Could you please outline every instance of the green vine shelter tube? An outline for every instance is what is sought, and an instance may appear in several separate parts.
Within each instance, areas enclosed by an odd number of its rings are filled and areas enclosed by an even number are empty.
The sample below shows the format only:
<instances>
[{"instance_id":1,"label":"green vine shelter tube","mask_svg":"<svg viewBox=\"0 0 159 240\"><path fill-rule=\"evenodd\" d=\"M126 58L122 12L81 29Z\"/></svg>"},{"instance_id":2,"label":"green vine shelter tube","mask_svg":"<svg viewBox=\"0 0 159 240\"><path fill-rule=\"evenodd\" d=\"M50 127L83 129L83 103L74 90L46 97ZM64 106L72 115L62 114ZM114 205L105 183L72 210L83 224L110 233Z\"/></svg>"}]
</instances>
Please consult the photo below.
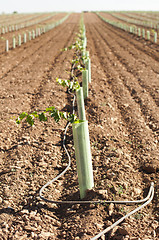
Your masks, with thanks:
<instances>
[{"instance_id":1,"label":"green vine shelter tube","mask_svg":"<svg viewBox=\"0 0 159 240\"><path fill-rule=\"evenodd\" d=\"M73 136L75 151L76 160L77 168L78 178L80 193L80 198L82 199L86 196L86 192L88 189L92 189L94 186L93 172L92 165L92 161L91 152L89 135L88 126L88 121L86 120L79 123L73 123L72 126L73 132Z\"/></svg>"},{"instance_id":2,"label":"green vine shelter tube","mask_svg":"<svg viewBox=\"0 0 159 240\"><path fill-rule=\"evenodd\" d=\"M78 115L80 120L86 120L85 111L84 101L83 92L83 87L80 87L77 91L76 89L77 104L78 111Z\"/></svg>"},{"instance_id":3,"label":"green vine shelter tube","mask_svg":"<svg viewBox=\"0 0 159 240\"><path fill-rule=\"evenodd\" d=\"M91 60L89 57L85 63L86 67L86 68L88 71L88 82L91 83Z\"/></svg>"},{"instance_id":4,"label":"green vine shelter tube","mask_svg":"<svg viewBox=\"0 0 159 240\"><path fill-rule=\"evenodd\" d=\"M147 31L147 40L150 40L150 31Z\"/></svg>"},{"instance_id":5,"label":"green vine shelter tube","mask_svg":"<svg viewBox=\"0 0 159 240\"><path fill-rule=\"evenodd\" d=\"M83 94L84 99L86 99L88 96L88 70L83 70L82 73L82 80Z\"/></svg>"},{"instance_id":6,"label":"green vine shelter tube","mask_svg":"<svg viewBox=\"0 0 159 240\"><path fill-rule=\"evenodd\" d=\"M21 46L21 35L18 35L18 46Z\"/></svg>"},{"instance_id":7,"label":"green vine shelter tube","mask_svg":"<svg viewBox=\"0 0 159 240\"><path fill-rule=\"evenodd\" d=\"M157 32L154 32L154 43L157 43Z\"/></svg>"}]
</instances>

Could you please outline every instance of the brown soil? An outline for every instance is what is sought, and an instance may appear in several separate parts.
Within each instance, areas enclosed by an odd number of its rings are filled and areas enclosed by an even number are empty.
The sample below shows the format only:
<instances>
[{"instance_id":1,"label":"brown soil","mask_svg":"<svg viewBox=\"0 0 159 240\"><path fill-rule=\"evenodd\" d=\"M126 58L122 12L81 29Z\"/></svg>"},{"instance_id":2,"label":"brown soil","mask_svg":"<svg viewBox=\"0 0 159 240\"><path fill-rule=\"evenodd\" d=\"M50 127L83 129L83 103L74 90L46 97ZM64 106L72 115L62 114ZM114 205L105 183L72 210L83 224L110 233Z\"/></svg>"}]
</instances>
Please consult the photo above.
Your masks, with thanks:
<instances>
[{"instance_id":1,"label":"brown soil","mask_svg":"<svg viewBox=\"0 0 159 240\"><path fill-rule=\"evenodd\" d=\"M46 24L50 24L54 22L58 21L67 15L65 14L67 13L59 13L54 15L48 19L40 22L40 23L32 25L28 27L23 28L13 32L9 32L4 34L1 34L0 45L0 52L1 54L5 52L5 43L7 39L9 42L9 49L12 49L13 45L13 36L15 36L16 41L16 45L18 45L18 35L21 35L21 40L23 44L23 36L25 32L27 35L27 42L28 40L28 32L33 30L35 31L37 27L41 26L45 26Z\"/></svg>"},{"instance_id":2,"label":"brown soil","mask_svg":"<svg viewBox=\"0 0 159 240\"><path fill-rule=\"evenodd\" d=\"M80 14L72 14L69 18L61 25L36 39L8 53L1 54L0 58L1 66L0 74L1 84L0 92L1 100L0 111L1 115L0 126L1 141L0 202L0 239L89 239L100 232L137 206L92 204L82 205L59 205L46 203L39 198L39 189L48 181L52 179L66 167L68 161L66 155L61 146L65 122L55 123L50 121L46 123L36 122L35 127L29 127L25 124L16 126L14 117L23 111L43 110L49 106L55 106L59 109L71 111L71 104L72 100L66 90L55 82L56 77L68 79L73 55L73 51L65 52L59 50L68 46L74 41L75 33L79 31ZM134 200L143 198L147 195L151 182L155 182L155 195L153 201L148 206L124 221L121 225L101 238L104 239L135 239L159 239L159 233L158 174L159 168L158 161L159 153L158 149L159 127L159 55L155 48L143 41L138 41L129 34L105 23L92 13L85 13L84 17L87 37L87 48L90 52L92 72L92 82L89 87L89 97L85 102L86 113L89 125L95 187L88 195L88 199L125 200ZM71 127L67 135L67 146L72 159L71 169L59 180L50 186L44 195L50 199L59 200L79 200L78 184Z\"/></svg>"},{"instance_id":3,"label":"brown soil","mask_svg":"<svg viewBox=\"0 0 159 240\"><path fill-rule=\"evenodd\" d=\"M123 17L123 15L118 13L117 14L113 14L113 16L111 13L101 12L100 15L107 19L120 23L125 24L128 26L135 26L141 30L141 36L142 34L142 29L145 29L145 34L145 38L147 41L154 42L154 30L153 28L144 26L139 24L135 23L135 19L138 20L136 15L136 19L134 15L134 24L132 23L127 22L129 21L123 20L117 17ZM147 37L147 33L146 31L149 31L150 33L150 39L149 41ZM124 16L125 19L129 20L129 17L128 16ZM155 29L155 33L156 31L158 34L158 30ZM154 24L157 24L157 20L156 23ZM139 38L142 39L142 37ZM156 43L157 45L159 44L157 43Z\"/></svg>"},{"instance_id":4,"label":"brown soil","mask_svg":"<svg viewBox=\"0 0 159 240\"><path fill-rule=\"evenodd\" d=\"M0 21L1 27L8 25L6 26L17 24L18 22L18 26L20 24L24 24L28 22L34 22L32 21L36 20L34 21L39 20L42 18L46 18L44 17L50 16L50 13L39 14L35 13L36 14L14 14L6 16L1 15L0 17Z\"/></svg>"}]
</instances>

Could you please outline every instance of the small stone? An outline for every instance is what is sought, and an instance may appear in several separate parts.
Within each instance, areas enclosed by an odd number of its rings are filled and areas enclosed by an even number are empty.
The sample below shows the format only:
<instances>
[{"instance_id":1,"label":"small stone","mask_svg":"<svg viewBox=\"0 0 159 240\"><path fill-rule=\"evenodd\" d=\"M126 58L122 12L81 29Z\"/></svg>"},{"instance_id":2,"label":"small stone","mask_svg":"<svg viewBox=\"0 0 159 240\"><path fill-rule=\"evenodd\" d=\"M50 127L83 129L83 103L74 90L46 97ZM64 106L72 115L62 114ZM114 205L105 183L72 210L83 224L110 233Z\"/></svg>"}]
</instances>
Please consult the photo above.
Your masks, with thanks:
<instances>
[{"instance_id":1,"label":"small stone","mask_svg":"<svg viewBox=\"0 0 159 240\"><path fill-rule=\"evenodd\" d=\"M98 193L102 195L107 198L108 197L108 193L107 190L98 190Z\"/></svg>"},{"instance_id":2,"label":"small stone","mask_svg":"<svg viewBox=\"0 0 159 240\"><path fill-rule=\"evenodd\" d=\"M30 213L30 217L33 221L35 218L35 216L37 212L33 211L31 211Z\"/></svg>"},{"instance_id":3,"label":"small stone","mask_svg":"<svg viewBox=\"0 0 159 240\"><path fill-rule=\"evenodd\" d=\"M154 220L152 224L151 225L152 228L155 229L158 227L159 223L158 221Z\"/></svg>"},{"instance_id":4,"label":"small stone","mask_svg":"<svg viewBox=\"0 0 159 240\"><path fill-rule=\"evenodd\" d=\"M31 232L31 237L33 238L38 237L36 236L38 235L33 232Z\"/></svg>"},{"instance_id":5,"label":"small stone","mask_svg":"<svg viewBox=\"0 0 159 240\"><path fill-rule=\"evenodd\" d=\"M23 136L22 140L30 140L30 136Z\"/></svg>"},{"instance_id":6,"label":"small stone","mask_svg":"<svg viewBox=\"0 0 159 240\"><path fill-rule=\"evenodd\" d=\"M3 200L0 196L0 205L3 201Z\"/></svg>"},{"instance_id":7,"label":"small stone","mask_svg":"<svg viewBox=\"0 0 159 240\"><path fill-rule=\"evenodd\" d=\"M35 216L34 220L37 221L39 221L40 223L41 219L39 216Z\"/></svg>"},{"instance_id":8,"label":"small stone","mask_svg":"<svg viewBox=\"0 0 159 240\"><path fill-rule=\"evenodd\" d=\"M80 216L78 216L77 215L76 220L80 220Z\"/></svg>"},{"instance_id":9,"label":"small stone","mask_svg":"<svg viewBox=\"0 0 159 240\"><path fill-rule=\"evenodd\" d=\"M99 156L96 156L95 159L97 161L101 160L100 159Z\"/></svg>"},{"instance_id":10,"label":"small stone","mask_svg":"<svg viewBox=\"0 0 159 240\"><path fill-rule=\"evenodd\" d=\"M108 208L109 216L111 216L114 210L114 204L112 203L111 202Z\"/></svg>"},{"instance_id":11,"label":"small stone","mask_svg":"<svg viewBox=\"0 0 159 240\"><path fill-rule=\"evenodd\" d=\"M112 222L108 220L106 222L106 226L111 226L112 224Z\"/></svg>"},{"instance_id":12,"label":"small stone","mask_svg":"<svg viewBox=\"0 0 159 240\"><path fill-rule=\"evenodd\" d=\"M22 237L20 233L16 233L14 236L14 238L19 240L23 240L27 239L27 234L24 234Z\"/></svg>"},{"instance_id":13,"label":"small stone","mask_svg":"<svg viewBox=\"0 0 159 240\"><path fill-rule=\"evenodd\" d=\"M127 108L128 106L129 108L129 104L126 103L126 104L123 105Z\"/></svg>"},{"instance_id":14,"label":"small stone","mask_svg":"<svg viewBox=\"0 0 159 240\"><path fill-rule=\"evenodd\" d=\"M42 161L43 162L39 162L39 166L42 167L47 167L48 165L46 162Z\"/></svg>"},{"instance_id":15,"label":"small stone","mask_svg":"<svg viewBox=\"0 0 159 240\"><path fill-rule=\"evenodd\" d=\"M129 240L129 235L125 235L125 236L124 240Z\"/></svg>"},{"instance_id":16,"label":"small stone","mask_svg":"<svg viewBox=\"0 0 159 240\"><path fill-rule=\"evenodd\" d=\"M110 181L114 176L114 173L111 172L111 170L108 170L107 173L107 177Z\"/></svg>"},{"instance_id":17,"label":"small stone","mask_svg":"<svg viewBox=\"0 0 159 240\"><path fill-rule=\"evenodd\" d=\"M98 229L102 229L103 228L103 224L97 223L96 224L96 225Z\"/></svg>"},{"instance_id":18,"label":"small stone","mask_svg":"<svg viewBox=\"0 0 159 240\"><path fill-rule=\"evenodd\" d=\"M134 188L134 192L136 195L140 195L142 191L142 190L138 188Z\"/></svg>"},{"instance_id":19,"label":"small stone","mask_svg":"<svg viewBox=\"0 0 159 240\"><path fill-rule=\"evenodd\" d=\"M113 237L115 234L118 228L118 226L115 226L112 230L110 234L110 237Z\"/></svg>"},{"instance_id":20,"label":"small stone","mask_svg":"<svg viewBox=\"0 0 159 240\"><path fill-rule=\"evenodd\" d=\"M40 237L45 238L43 239L48 239L49 237L54 236L54 234L49 232L46 232L42 231L39 236Z\"/></svg>"},{"instance_id":21,"label":"small stone","mask_svg":"<svg viewBox=\"0 0 159 240\"><path fill-rule=\"evenodd\" d=\"M25 226L24 225L24 230L33 232L38 230L36 229L38 228L35 228L29 225Z\"/></svg>"},{"instance_id":22,"label":"small stone","mask_svg":"<svg viewBox=\"0 0 159 240\"><path fill-rule=\"evenodd\" d=\"M128 188L126 187L128 187L126 182L123 182L122 185L125 190Z\"/></svg>"},{"instance_id":23,"label":"small stone","mask_svg":"<svg viewBox=\"0 0 159 240\"><path fill-rule=\"evenodd\" d=\"M51 155L53 153L49 151L47 151L43 154L47 155Z\"/></svg>"},{"instance_id":24,"label":"small stone","mask_svg":"<svg viewBox=\"0 0 159 240\"><path fill-rule=\"evenodd\" d=\"M23 209L19 214L21 215L25 214L29 214L29 211L27 209Z\"/></svg>"},{"instance_id":25,"label":"small stone","mask_svg":"<svg viewBox=\"0 0 159 240\"><path fill-rule=\"evenodd\" d=\"M131 237L131 240L142 240L140 238L136 237Z\"/></svg>"},{"instance_id":26,"label":"small stone","mask_svg":"<svg viewBox=\"0 0 159 240\"><path fill-rule=\"evenodd\" d=\"M123 153L122 149L117 149L117 152L119 155L120 158L123 154Z\"/></svg>"},{"instance_id":27,"label":"small stone","mask_svg":"<svg viewBox=\"0 0 159 240\"><path fill-rule=\"evenodd\" d=\"M155 173L158 167L158 162L154 160L155 161L153 161L150 163L146 163L143 167L143 169L145 172L150 174L151 173Z\"/></svg>"},{"instance_id":28,"label":"small stone","mask_svg":"<svg viewBox=\"0 0 159 240\"><path fill-rule=\"evenodd\" d=\"M118 227L118 232L122 235L129 235L129 234L126 228L120 227Z\"/></svg>"},{"instance_id":29,"label":"small stone","mask_svg":"<svg viewBox=\"0 0 159 240\"><path fill-rule=\"evenodd\" d=\"M151 181L150 177L145 177L144 180L145 183L149 183Z\"/></svg>"},{"instance_id":30,"label":"small stone","mask_svg":"<svg viewBox=\"0 0 159 240\"><path fill-rule=\"evenodd\" d=\"M61 222L60 221L56 221L55 224L55 226L60 227L61 227Z\"/></svg>"},{"instance_id":31,"label":"small stone","mask_svg":"<svg viewBox=\"0 0 159 240\"><path fill-rule=\"evenodd\" d=\"M62 234L63 237L67 236L66 235L66 231L63 231Z\"/></svg>"},{"instance_id":32,"label":"small stone","mask_svg":"<svg viewBox=\"0 0 159 240\"><path fill-rule=\"evenodd\" d=\"M156 236L156 231L154 229L152 232L154 239Z\"/></svg>"}]
</instances>

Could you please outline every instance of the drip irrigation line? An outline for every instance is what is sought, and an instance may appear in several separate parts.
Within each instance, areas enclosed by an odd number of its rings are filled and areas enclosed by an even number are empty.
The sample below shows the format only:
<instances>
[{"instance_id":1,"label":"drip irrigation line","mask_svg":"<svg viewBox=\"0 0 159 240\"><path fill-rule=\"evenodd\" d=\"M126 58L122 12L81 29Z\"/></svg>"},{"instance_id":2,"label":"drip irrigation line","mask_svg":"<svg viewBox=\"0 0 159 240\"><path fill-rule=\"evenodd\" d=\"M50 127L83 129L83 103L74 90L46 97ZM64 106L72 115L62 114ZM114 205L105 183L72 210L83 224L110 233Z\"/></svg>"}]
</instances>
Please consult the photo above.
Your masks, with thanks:
<instances>
[{"instance_id":1,"label":"drip irrigation line","mask_svg":"<svg viewBox=\"0 0 159 240\"><path fill-rule=\"evenodd\" d=\"M136 212L140 210L150 203L152 201L154 194L154 183L152 182L147 196L146 198L134 201L113 201L101 200L79 201L81 200L74 201L68 200L70 201L62 201L50 200L42 196L44 195L42 194L46 187L47 187L58 179L65 174L66 171L70 168L71 162L71 158L69 153L66 147L66 138L68 127L70 126L70 122L68 122L65 128L63 140L63 147L67 155L68 159L68 164L66 168L56 177L50 181L45 184L40 190L39 194L40 198L46 202L57 204L99 204L108 204L112 203L117 204L138 204L143 203L143 204L124 216L117 221L113 224L97 235L95 237L91 238L91 240L95 240L102 236L102 235L106 233L118 225L124 220ZM73 96L73 114L75 110L76 109L74 109L76 97L75 94L74 94L70 92Z\"/></svg>"},{"instance_id":2,"label":"drip irrigation line","mask_svg":"<svg viewBox=\"0 0 159 240\"><path fill-rule=\"evenodd\" d=\"M66 171L70 168L71 164L71 158L69 153L66 147L66 139L67 131L71 123L69 122L68 122L65 128L63 140L63 147L67 155L68 159L68 164L66 168L58 175L50 181L48 182L40 189L39 194L40 198L46 202L57 204L100 204L108 204L112 203L117 204L138 204L143 203L143 204L127 214L121 218L113 224L107 228L103 231L98 234L94 237L89 240L95 240L102 236L102 235L106 233L112 229L116 226L120 224L122 221L143 208L151 202L154 196L154 184L152 181L147 197L143 199L131 201L117 201L97 200L74 200L76 201L68 200L64 201L50 200L44 197L43 195L43 191L50 185L64 175ZM72 95L73 95L73 97L72 108L73 108L72 112L74 115L75 109L75 105L76 95L71 92L68 89L68 93ZM74 82L74 77L73 73L75 65L74 63L71 70L71 74Z\"/></svg>"},{"instance_id":3,"label":"drip irrigation line","mask_svg":"<svg viewBox=\"0 0 159 240\"><path fill-rule=\"evenodd\" d=\"M89 240L95 240L102 236L104 234L105 234L116 226L118 225L124 220L130 216L143 208L151 202L154 196L154 184L152 181L151 186L149 192L151 195L149 199L150 200L148 200L143 204L127 214L121 218L113 224L112 225L108 227L104 230L98 234L94 237Z\"/></svg>"},{"instance_id":4,"label":"drip irrigation line","mask_svg":"<svg viewBox=\"0 0 159 240\"><path fill-rule=\"evenodd\" d=\"M71 158L69 153L66 147L66 138L68 127L69 127L71 123L69 121L66 125L64 133L63 142L63 144L62 144L65 151L67 155L68 159L68 164L66 168L58 175L50 181L48 182L40 189L39 194L40 198L46 202L55 203L59 204L58 203L62 201L57 201L46 199L42 194L46 187L47 187L57 180L65 174L65 173L69 168L71 164ZM73 95L72 110L72 114L74 114L75 110L75 105L76 95L74 94L69 90L68 89L68 93L72 95ZM71 70L71 74L74 82L74 77L73 73L75 65L74 63Z\"/></svg>"},{"instance_id":5,"label":"drip irrigation line","mask_svg":"<svg viewBox=\"0 0 159 240\"><path fill-rule=\"evenodd\" d=\"M71 123L69 122L68 122L65 128L63 140L63 147L67 155L68 159L68 164L66 168L58 175L50 181L48 182L40 189L39 194L40 198L46 202L54 203L58 203L59 201L50 200L45 198L45 196L44 198L42 194L44 190L44 189L50 185L64 175L65 173L69 168L71 164L71 158L69 153L66 147L65 141L66 143L66 138L68 127L69 127ZM74 94L73 103L74 105L75 103L75 98L76 98ZM74 106L73 108L73 114L74 112Z\"/></svg>"}]
</instances>

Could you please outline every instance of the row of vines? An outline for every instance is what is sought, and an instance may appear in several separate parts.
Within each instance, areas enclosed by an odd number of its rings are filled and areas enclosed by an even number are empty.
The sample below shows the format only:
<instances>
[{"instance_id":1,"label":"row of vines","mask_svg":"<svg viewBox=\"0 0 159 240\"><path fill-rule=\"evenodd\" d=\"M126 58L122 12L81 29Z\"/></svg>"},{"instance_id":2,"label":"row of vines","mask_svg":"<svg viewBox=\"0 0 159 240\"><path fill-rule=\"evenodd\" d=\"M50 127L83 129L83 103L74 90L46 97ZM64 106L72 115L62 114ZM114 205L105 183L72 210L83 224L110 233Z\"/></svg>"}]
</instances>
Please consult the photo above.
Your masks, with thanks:
<instances>
[{"instance_id":1,"label":"row of vines","mask_svg":"<svg viewBox=\"0 0 159 240\"><path fill-rule=\"evenodd\" d=\"M11 19L9 20L7 16L7 23L4 19L1 23L0 21L0 34L2 35L7 33L10 32L18 31L18 30L34 25L39 24L43 21L45 21L51 18L56 14L54 12L53 14L49 14L49 16L45 16L45 17L41 14L37 14L34 16L31 15L29 18L28 14L25 18L25 14L22 19L19 20L19 18L15 19L16 20Z\"/></svg>"},{"instance_id":2,"label":"row of vines","mask_svg":"<svg viewBox=\"0 0 159 240\"><path fill-rule=\"evenodd\" d=\"M2 27L1 37L0 39L3 43L4 41L3 53L4 51L9 52L7 51L17 48L15 47L19 47L23 44L34 39L43 34L47 32L60 24L61 24L68 18L69 14L67 14L59 20L58 21L52 20L45 24L43 24L41 23L43 22L45 23L45 21L53 17L56 14L53 14L53 15L45 17L45 18L32 23L32 22L28 24L27 22L26 26L24 25L22 25L18 26L17 24L12 26L6 27ZM26 28L33 25L35 25L35 27L30 30L26 30L22 32L24 33L18 34L14 34L12 37L12 41L7 39L8 37L4 35L13 31L17 31L21 29L22 28ZM41 24L39 26L39 22L40 20Z\"/></svg>"},{"instance_id":3,"label":"row of vines","mask_svg":"<svg viewBox=\"0 0 159 240\"><path fill-rule=\"evenodd\" d=\"M117 14L118 13L112 13L110 14L120 20L124 21L130 24L139 25L147 28L156 29L157 32L159 28L158 19L159 21L159 16L154 19L153 20L153 15L150 16L152 17L145 15L147 16L142 16L141 13L139 15L135 15L128 13L126 13L126 16L122 16Z\"/></svg>"},{"instance_id":4,"label":"row of vines","mask_svg":"<svg viewBox=\"0 0 159 240\"><path fill-rule=\"evenodd\" d=\"M128 18L122 17L116 14L112 13L110 13L110 16L112 16L117 20L111 20L104 16L99 13L96 14L104 21L110 24L111 25L121 29L132 34L147 40L152 42L156 44L158 43L158 25L157 20L155 24L153 24L150 22L147 23L139 21L133 19L133 20Z\"/></svg>"},{"instance_id":5,"label":"row of vines","mask_svg":"<svg viewBox=\"0 0 159 240\"><path fill-rule=\"evenodd\" d=\"M58 110L55 106L51 106L47 107L45 111L39 112L35 111L30 113L24 112L20 114L16 120L16 123L19 124L23 121L27 122L28 124L32 126L35 124L35 120L37 119L42 122L46 122L50 117L54 119L56 123L63 119L67 121L67 125L66 125L63 143L63 146L66 151L69 161L68 165L63 171L63 172L42 187L40 191L40 196L43 200L47 202L61 204L89 203L92 201L65 201L51 200L44 197L43 193L47 187L61 177L67 170L71 166L70 157L65 144L67 129L71 124L72 126L73 137L74 143L76 160L78 177L79 186L80 192L80 198L83 199L86 195L88 189L92 189L94 187L94 183L92 165L90 142L89 137L88 122L85 115L85 99L87 99L89 92L89 85L91 82L91 62L88 51L86 51L87 40L85 27L82 16L80 26L80 33L77 34L75 41L73 44L63 49L63 51L74 50L74 56L71 62L71 70L69 74L71 78L65 79L56 78L57 83L66 88L71 98L73 98L72 112L65 112ZM92 240L98 239L102 235L109 231L121 222L126 218L132 214L136 212L151 202L154 194L153 183L152 183L147 197L145 199L134 201L104 201L106 200L93 201L93 203L126 203L144 203L128 214L123 217L99 234L92 238ZM75 99L77 100L78 117L75 111ZM80 76L83 79L80 82Z\"/></svg>"},{"instance_id":6,"label":"row of vines","mask_svg":"<svg viewBox=\"0 0 159 240\"><path fill-rule=\"evenodd\" d=\"M46 110L40 113L36 111L30 113L22 112L16 120L16 124L20 124L23 119L29 124L33 126L35 122L35 119L39 119L41 121L47 121L49 116L53 118L58 123L60 119L64 119L73 125L73 129L76 129L77 125L80 124L86 123L86 132L88 132L88 127L87 122L85 116L84 101L88 96L88 86L91 81L91 64L88 51L86 51L86 46L87 40L85 34L85 28L82 17L80 25L80 32L77 36L75 41L72 45L67 48L63 49L63 51L67 51L73 49L75 52L74 58L71 62L72 66L70 74L70 79L66 80L56 78L57 83L64 87L67 87L70 96L77 96L78 116L72 110L72 113L68 112L62 112L57 109L53 106L46 108ZM87 181L90 182L89 178L88 173L83 177L83 170L86 166L79 166L79 172L80 178L88 178L83 184L83 180L79 181L81 189L81 198L85 197L85 191L90 188L90 184L89 182L87 187ZM86 149L83 150L83 155L80 159L86 158L87 162L87 156L84 158L85 152L89 152L90 158L90 166L91 164L91 160L90 145L86 142L80 144L86 144ZM91 169L91 188L93 187L93 174ZM79 82L78 77L80 75L82 75L82 83ZM76 141L82 141L80 138ZM80 151L83 146L79 147ZM89 141L89 135L87 140ZM85 165L88 163L82 163ZM88 165L86 169L89 169ZM79 150L75 151L78 152ZM74 105L73 108L74 110Z\"/></svg>"}]
</instances>

